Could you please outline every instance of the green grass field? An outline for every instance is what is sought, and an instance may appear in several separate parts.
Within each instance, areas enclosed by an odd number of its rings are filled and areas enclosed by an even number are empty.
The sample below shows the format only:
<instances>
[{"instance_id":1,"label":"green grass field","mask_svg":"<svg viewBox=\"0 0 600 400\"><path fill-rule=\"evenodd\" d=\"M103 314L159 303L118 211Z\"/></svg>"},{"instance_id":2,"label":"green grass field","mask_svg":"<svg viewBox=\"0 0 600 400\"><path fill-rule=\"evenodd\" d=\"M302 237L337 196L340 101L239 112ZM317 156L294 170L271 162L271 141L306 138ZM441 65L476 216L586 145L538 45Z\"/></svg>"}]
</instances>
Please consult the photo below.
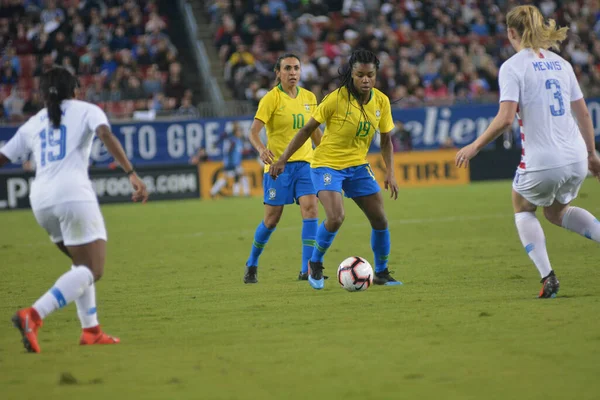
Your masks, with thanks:
<instances>
[{"instance_id":1,"label":"green grass field","mask_svg":"<svg viewBox=\"0 0 600 400\"><path fill-rule=\"evenodd\" d=\"M402 189L399 201L385 201L392 235L391 269L405 285L398 287L374 287L362 293L347 293L332 279L321 292L295 280L300 267L300 218L297 206L288 207L261 260L258 285L244 285L241 280L254 229L263 216L260 199L166 202L103 206L109 234L109 252L105 275L98 285L99 320L107 332L122 337L121 345L78 347L80 329L74 304L50 316L40 332L41 354L26 354L9 319L17 308L31 305L71 264L51 244L29 211L0 213L0 399L394 399L600 399L599 363L600 349L600 282L597 244L544 222L551 261L562 284L558 299L538 300L539 275L522 248L515 229L510 201L510 181L451 188ZM341 259L358 254L372 261L369 224L352 202L346 201L347 219L325 259L325 273L333 276ZM576 203L600 216L600 185L589 179Z\"/></svg>"}]
</instances>

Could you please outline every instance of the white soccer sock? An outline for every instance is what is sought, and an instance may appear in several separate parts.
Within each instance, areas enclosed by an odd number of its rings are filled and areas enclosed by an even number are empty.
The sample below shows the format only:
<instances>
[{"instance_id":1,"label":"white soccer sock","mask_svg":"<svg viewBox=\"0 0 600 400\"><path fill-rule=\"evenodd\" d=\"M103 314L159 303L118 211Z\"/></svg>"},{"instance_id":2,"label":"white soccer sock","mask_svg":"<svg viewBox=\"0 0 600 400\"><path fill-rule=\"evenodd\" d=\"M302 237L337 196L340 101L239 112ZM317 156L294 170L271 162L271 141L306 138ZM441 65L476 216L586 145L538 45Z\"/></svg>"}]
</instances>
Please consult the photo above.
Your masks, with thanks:
<instances>
[{"instance_id":1,"label":"white soccer sock","mask_svg":"<svg viewBox=\"0 0 600 400\"><path fill-rule=\"evenodd\" d=\"M578 207L569 207L565 213L562 220L562 227L571 231L579 234L589 239L600 242L600 222L590 213L586 210Z\"/></svg>"},{"instance_id":2,"label":"white soccer sock","mask_svg":"<svg viewBox=\"0 0 600 400\"><path fill-rule=\"evenodd\" d=\"M522 243L529 256L537 268L542 278L548 276L552 270L546 249L545 236L541 225L534 212L521 212L519 213L515 213L515 222Z\"/></svg>"},{"instance_id":3,"label":"white soccer sock","mask_svg":"<svg viewBox=\"0 0 600 400\"><path fill-rule=\"evenodd\" d=\"M82 328L90 328L99 325L97 316L96 303L96 297L95 284L93 283L87 287L81 296L75 300L75 302L77 309L77 313L81 323ZM71 267L72 270L78 267L74 266Z\"/></svg>"},{"instance_id":4,"label":"white soccer sock","mask_svg":"<svg viewBox=\"0 0 600 400\"><path fill-rule=\"evenodd\" d=\"M248 178L245 176L244 175L241 179L242 186L244 195L247 196L250 194L250 190Z\"/></svg>"},{"instance_id":5,"label":"white soccer sock","mask_svg":"<svg viewBox=\"0 0 600 400\"><path fill-rule=\"evenodd\" d=\"M38 313L42 319L54 311L65 306L81 296L88 287L94 282L94 278L90 270L84 266L79 266L62 275L56 282L54 286L34 303L33 307Z\"/></svg>"},{"instance_id":6,"label":"white soccer sock","mask_svg":"<svg viewBox=\"0 0 600 400\"><path fill-rule=\"evenodd\" d=\"M240 191L240 186L239 182L237 182L233 184L233 196L238 196Z\"/></svg>"},{"instance_id":7,"label":"white soccer sock","mask_svg":"<svg viewBox=\"0 0 600 400\"><path fill-rule=\"evenodd\" d=\"M211 190L210 192L211 196L213 196L217 194L226 184L226 179L222 178L220 178L214 185Z\"/></svg>"}]
</instances>

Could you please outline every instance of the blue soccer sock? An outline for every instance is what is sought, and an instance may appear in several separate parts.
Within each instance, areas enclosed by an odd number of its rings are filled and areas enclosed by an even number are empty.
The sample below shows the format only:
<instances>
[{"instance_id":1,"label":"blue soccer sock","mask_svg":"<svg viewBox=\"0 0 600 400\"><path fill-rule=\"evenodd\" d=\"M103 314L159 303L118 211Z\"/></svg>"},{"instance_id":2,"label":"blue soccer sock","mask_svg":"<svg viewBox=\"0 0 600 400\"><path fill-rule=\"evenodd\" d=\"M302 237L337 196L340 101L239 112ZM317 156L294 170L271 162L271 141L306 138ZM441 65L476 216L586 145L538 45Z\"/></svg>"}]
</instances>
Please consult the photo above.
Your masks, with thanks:
<instances>
[{"instance_id":1,"label":"blue soccer sock","mask_svg":"<svg viewBox=\"0 0 600 400\"><path fill-rule=\"evenodd\" d=\"M391 246L390 237L390 233L388 229L380 230L372 229L371 242L372 249L374 253L375 261L375 272L377 273L382 271L386 269Z\"/></svg>"},{"instance_id":2,"label":"blue soccer sock","mask_svg":"<svg viewBox=\"0 0 600 400\"><path fill-rule=\"evenodd\" d=\"M255 232L254 239L251 250L250 255L246 263L246 266L258 266L258 260L275 228L269 230L265 225L262 220Z\"/></svg>"},{"instance_id":3,"label":"blue soccer sock","mask_svg":"<svg viewBox=\"0 0 600 400\"><path fill-rule=\"evenodd\" d=\"M318 227L318 219L303 219L302 236L302 262L301 273L308 273L308 262L312 255L316 242L316 238Z\"/></svg>"},{"instance_id":4,"label":"blue soccer sock","mask_svg":"<svg viewBox=\"0 0 600 400\"><path fill-rule=\"evenodd\" d=\"M324 256L326 252L331 245L337 233L338 232L329 232L325 227L324 221L318 228L316 238L316 242L312 253L311 260L313 262L323 262Z\"/></svg>"}]
</instances>

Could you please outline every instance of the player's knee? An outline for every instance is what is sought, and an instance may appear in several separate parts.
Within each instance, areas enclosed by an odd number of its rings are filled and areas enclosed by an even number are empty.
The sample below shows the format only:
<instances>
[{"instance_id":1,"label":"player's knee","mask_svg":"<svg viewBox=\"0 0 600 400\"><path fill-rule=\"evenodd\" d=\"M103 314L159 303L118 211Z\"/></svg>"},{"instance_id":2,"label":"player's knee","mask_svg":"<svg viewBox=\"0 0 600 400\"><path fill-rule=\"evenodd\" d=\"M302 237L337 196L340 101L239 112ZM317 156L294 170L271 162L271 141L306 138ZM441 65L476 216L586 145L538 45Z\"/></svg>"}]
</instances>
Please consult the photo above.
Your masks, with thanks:
<instances>
[{"instance_id":1,"label":"player's knee","mask_svg":"<svg viewBox=\"0 0 600 400\"><path fill-rule=\"evenodd\" d=\"M303 208L302 213L304 218L307 219L311 219L318 218L318 206L315 202L315 204L305 205Z\"/></svg>"},{"instance_id":2,"label":"player's knee","mask_svg":"<svg viewBox=\"0 0 600 400\"><path fill-rule=\"evenodd\" d=\"M264 218L264 225L269 229L274 229L277 225L281 217L282 216L279 214L275 215L270 215Z\"/></svg>"},{"instance_id":3,"label":"player's knee","mask_svg":"<svg viewBox=\"0 0 600 400\"><path fill-rule=\"evenodd\" d=\"M559 210L548 207L549 208L544 208L544 215L547 220L552 223L556 225L561 226L562 222L562 218L564 214L564 210Z\"/></svg>"},{"instance_id":4,"label":"player's knee","mask_svg":"<svg viewBox=\"0 0 600 400\"><path fill-rule=\"evenodd\" d=\"M387 219L385 215L381 215L383 216L378 216L372 219L371 220L371 225L373 229L380 230L384 230L388 228L388 223Z\"/></svg>"},{"instance_id":5,"label":"player's knee","mask_svg":"<svg viewBox=\"0 0 600 400\"><path fill-rule=\"evenodd\" d=\"M104 271L103 266L93 264L95 263L90 262L89 265L84 265L84 267L88 268L92 274L95 282L99 281L102 277Z\"/></svg>"},{"instance_id":6,"label":"player's knee","mask_svg":"<svg viewBox=\"0 0 600 400\"><path fill-rule=\"evenodd\" d=\"M329 227L333 228L335 232L336 231L341 227L344 221L345 217L344 213L342 211L341 213L337 213L328 218L327 217Z\"/></svg>"}]
</instances>

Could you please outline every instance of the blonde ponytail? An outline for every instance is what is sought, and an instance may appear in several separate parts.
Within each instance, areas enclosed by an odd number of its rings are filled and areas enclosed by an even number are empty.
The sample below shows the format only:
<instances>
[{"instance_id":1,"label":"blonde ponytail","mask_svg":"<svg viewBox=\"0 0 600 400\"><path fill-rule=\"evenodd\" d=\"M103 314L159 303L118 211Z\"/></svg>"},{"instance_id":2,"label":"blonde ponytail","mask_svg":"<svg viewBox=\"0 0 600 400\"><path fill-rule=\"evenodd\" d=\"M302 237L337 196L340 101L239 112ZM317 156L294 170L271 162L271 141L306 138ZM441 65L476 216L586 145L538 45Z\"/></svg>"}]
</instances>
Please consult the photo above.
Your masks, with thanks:
<instances>
[{"instance_id":1,"label":"blonde ponytail","mask_svg":"<svg viewBox=\"0 0 600 400\"><path fill-rule=\"evenodd\" d=\"M566 40L568 27L557 28L556 23L553 19L549 19L547 24L544 23L544 19L539 9L534 6L526 6L519 6L512 9L507 15L507 27L515 29L521 38L521 46L524 48L530 48L535 50L552 48L559 51L561 41Z\"/></svg>"}]
</instances>

